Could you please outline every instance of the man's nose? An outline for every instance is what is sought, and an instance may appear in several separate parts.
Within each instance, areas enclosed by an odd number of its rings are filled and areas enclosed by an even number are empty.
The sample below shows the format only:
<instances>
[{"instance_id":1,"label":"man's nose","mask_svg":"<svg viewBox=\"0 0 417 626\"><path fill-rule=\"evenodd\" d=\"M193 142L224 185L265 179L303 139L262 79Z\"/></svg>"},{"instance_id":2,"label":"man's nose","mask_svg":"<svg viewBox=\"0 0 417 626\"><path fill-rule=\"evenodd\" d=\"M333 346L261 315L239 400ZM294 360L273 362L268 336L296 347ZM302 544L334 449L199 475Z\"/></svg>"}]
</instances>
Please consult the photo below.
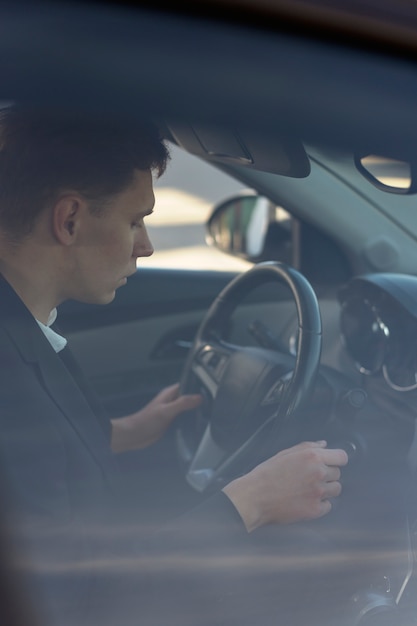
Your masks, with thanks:
<instances>
[{"instance_id":1,"label":"man's nose","mask_svg":"<svg viewBox=\"0 0 417 626\"><path fill-rule=\"evenodd\" d=\"M141 257L150 257L154 253L154 249L145 227L143 227L140 232L140 236L137 241L134 248L134 255L136 258Z\"/></svg>"},{"instance_id":2,"label":"man's nose","mask_svg":"<svg viewBox=\"0 0 417 626\"><path fill-rule=\"evenodd\" d=\"M149 245L145 248L143 248L138 256L145 257L149 257L154 253L154 249L150 241L149 240Z\"/></svg>"}]
</instances>

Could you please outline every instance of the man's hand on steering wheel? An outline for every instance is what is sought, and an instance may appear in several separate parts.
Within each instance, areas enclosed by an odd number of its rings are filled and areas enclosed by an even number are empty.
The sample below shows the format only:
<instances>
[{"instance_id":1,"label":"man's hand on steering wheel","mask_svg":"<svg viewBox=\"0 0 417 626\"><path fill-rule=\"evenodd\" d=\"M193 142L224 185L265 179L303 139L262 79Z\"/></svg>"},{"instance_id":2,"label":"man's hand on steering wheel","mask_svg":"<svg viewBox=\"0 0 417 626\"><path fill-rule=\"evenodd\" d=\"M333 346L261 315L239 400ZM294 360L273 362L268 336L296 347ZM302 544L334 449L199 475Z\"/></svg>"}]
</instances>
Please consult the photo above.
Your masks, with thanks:
<instances>
[{"instance_id":1,"label":"man's hand on steering wheel","mask_svg":"<svg viewBox=\"0 0 417 626\"><path fill-rule=\"evenodd\" d=\"M185 412L196 408L201 402L202 398L199 394L185 395L179 393L179 383L163 388L144 408L132 414L111 420L112 426L111 446L113 451L117 453L146 448L160 439L177 416Z\"/></svg>"}]
</instances>

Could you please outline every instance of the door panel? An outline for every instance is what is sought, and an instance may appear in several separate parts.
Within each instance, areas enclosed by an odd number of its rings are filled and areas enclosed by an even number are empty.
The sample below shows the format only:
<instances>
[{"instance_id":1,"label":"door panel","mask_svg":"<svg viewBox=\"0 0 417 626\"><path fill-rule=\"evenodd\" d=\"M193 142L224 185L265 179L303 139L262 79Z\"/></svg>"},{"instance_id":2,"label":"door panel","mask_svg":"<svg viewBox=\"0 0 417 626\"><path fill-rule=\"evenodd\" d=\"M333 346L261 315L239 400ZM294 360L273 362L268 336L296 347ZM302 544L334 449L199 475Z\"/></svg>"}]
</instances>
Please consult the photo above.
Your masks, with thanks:
<instances>
[{"instance_id":1,"label":"door panel","mask_svg":"<svg viewBox=\"0 0 417 626\"><path fill-rule=\"evenodd\" d=\"M111 415L117 416L136 409L144 404L161 388L178 381L187 353L187 345L191 342L205 312L221 289L234 277L235 273L221 272L160 270L143 268L130 278L127 285L119 290L114 301L108 306L85 305L73 302L62 305L59 312L59 328L68 339L72 350L85 373L107 406Z\"/></svg>"},{"instance_id":2,"label":"door panel","mask_svg":"<svg viewBox=\"0 0 417 626\"><path fill-rule=\"evenodd\" d=\"M160 388L178 381L187 355L187 350L207 309L221 290L237 274L221 272L169 270L142 268L118 292L114 302L107 306L85 305L68 302L59 309L59 325L85 373L107 406L111 415L116 416L135 410L147 402ZM262 322L287 349L296 328L296 313L294 304L286 289L273 284L273 289L262 289L252 293L234 314L230 337L232 341L246 345L256 343L248 328L256 320ZM332 331L329 345L336 344L338 306L327 301L325 327Z\"/></svg>"},{"instance_id":3,"label":"door panel","mask_svg":"<svg viewBox=\"0 0 417 626\"><path fill-rule=\"evenodd\" d=\"M175 353L176 341L191 341L205 311L201 308L194 311L169 315L153 316L135 321L117 323L96 329L76 331L70 335L71 346L86 375L105 402L111 414L115 416L135 410L152 398L159 389L177 381L187 353L186 348L178 348Z\"/></svg>"}]
</instances>

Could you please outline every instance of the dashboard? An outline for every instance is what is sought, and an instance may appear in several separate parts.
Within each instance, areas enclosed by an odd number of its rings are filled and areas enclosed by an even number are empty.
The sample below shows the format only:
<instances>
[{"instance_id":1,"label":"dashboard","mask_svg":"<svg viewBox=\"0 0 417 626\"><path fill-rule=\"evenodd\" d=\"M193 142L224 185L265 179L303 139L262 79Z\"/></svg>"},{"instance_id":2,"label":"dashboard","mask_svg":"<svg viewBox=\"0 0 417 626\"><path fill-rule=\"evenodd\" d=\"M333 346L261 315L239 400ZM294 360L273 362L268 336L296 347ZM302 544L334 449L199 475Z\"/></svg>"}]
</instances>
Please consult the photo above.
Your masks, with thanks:
<instances>
[{"instance_id":1,"label":"dashboard","mask_svg":"<svg viewBox=\"0 0 417 626\"><path fill-rule=\"evenodd\" d=\"M369 376L381 374L389 387L397 392L408 392L417 389L417 277L403 274L378 273L356 277L350 280L339 292L339 299L341 306L340 320L342 341L360 373Z\"/></svg>"}]
</instances>

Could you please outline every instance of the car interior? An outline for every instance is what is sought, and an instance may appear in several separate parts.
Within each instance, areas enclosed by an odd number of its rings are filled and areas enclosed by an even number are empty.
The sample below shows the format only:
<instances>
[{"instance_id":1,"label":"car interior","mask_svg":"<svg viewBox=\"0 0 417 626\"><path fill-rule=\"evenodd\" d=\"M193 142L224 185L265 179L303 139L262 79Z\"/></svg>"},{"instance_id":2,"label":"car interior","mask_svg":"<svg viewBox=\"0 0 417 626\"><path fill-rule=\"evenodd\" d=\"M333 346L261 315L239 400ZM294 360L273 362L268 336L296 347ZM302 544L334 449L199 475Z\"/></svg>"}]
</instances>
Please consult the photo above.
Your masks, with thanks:
<instances>
[{"instance_id":1,"label":"car interior","mask_svg":"<svg viewBox=\"0 0 417 626\"><path fill-rule=\"evenodd\" d=\"M128 124L151 112L168 144L241 183L242 191L214 205L206 222L206 243L223 255L251 261L248 271L141 266L108 307L67 302L60 306L58 322L86 376L113 418L143 407L161 388L180 380L182 391L202 393L204 400L199 409L179 417L162 440L147 450L125 453L120 462L124 475L137 491L144 519L154 524L173 519L267 457L300 441L325 439L330 447L343 447L350 459L343 476L343 493L328 516L311 524L317 532L334 542L342 595L326 617L333 626L410 625L415 622L416 465L417 333L416 102L415 59L403 48L372 46L332 32L297 29L295 20L287 31L257 21L255 25L137 7L75 3L61 7L45 2L38 11L26 4L22 15L10 4L4 12L1 48L11 64L1 68L3 100L22 100L36 107L70 108L94 116L123 118ZM315 617L306 603L305 624L325 623L319 611ZM28 623L16 611L14 624Z\"/></svg>"}]
</instances>

